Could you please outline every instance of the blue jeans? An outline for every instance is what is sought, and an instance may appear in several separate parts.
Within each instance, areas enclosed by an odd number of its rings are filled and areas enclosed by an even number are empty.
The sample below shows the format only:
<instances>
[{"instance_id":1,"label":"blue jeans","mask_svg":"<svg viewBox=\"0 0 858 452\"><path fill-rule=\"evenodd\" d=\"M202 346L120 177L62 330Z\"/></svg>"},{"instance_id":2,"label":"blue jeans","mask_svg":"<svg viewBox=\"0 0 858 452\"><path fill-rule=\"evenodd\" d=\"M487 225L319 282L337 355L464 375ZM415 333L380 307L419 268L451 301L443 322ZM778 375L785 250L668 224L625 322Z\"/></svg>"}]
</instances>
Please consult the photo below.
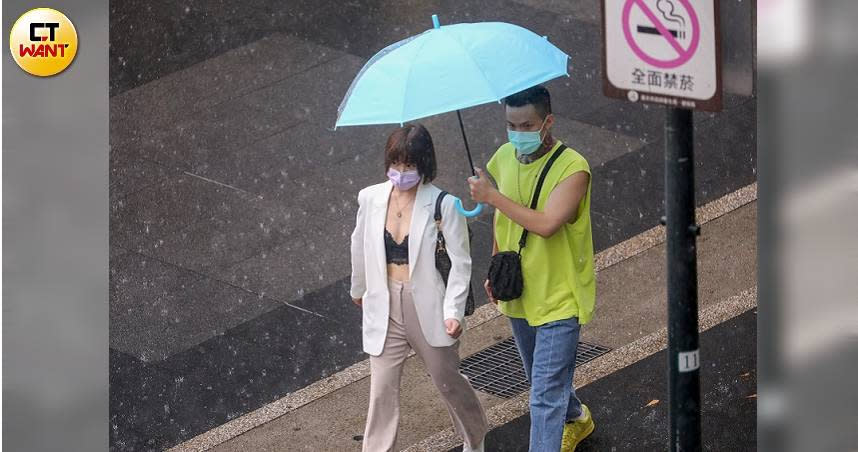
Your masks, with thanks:
<instances>
[{"instance_id":1,"label":"blue jeans","mask_svg":"<svg viewBox=\"0 0 858 452\"><path fill-rule=\"evenodd\" d=\"M581 404L572 385L580 328L577 317L552 322L536 327L529 326L525 319L510 318L513 334L524 365L524 370L531 385L530 408L531 421L530 438L530 452L558 452L560 448L565 421L577 418L582 414Z\"/></svg>"}]
</instances>

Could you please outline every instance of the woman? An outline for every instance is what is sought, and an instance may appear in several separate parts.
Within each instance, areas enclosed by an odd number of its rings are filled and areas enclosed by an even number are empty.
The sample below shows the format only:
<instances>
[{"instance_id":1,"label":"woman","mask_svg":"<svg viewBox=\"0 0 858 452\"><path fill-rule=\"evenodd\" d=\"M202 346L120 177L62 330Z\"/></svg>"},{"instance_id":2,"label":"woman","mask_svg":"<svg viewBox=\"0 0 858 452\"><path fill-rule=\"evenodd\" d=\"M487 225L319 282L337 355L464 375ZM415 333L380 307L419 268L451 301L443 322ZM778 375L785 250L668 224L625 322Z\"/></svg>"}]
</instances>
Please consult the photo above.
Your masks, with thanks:
<instances>
[{"instance_id":1,"label":"woman","mask_svg":"<svg viewBox=\"0 0 858 452\"><path fill-rule=\"evenodd\" d=\"M404 362L411 348L420 356L445 402L456 429L465 440L464 451L483 451L487 420L475 392L465 377L459 373L458 338L464 328L463 320L471 269L466 221L454 208L454 199L450 195L443 199L441 225L452 266L446 286L436 268L434 259L437 230L434 220L434 205L441 190L431 184L437 169L432 140L427 130L420 124L410 124L394 131L388 139L385 150L385 167L389 181L365 188L358 195L359 206L351 247L352 270L351 296L355 304L362 307L363 350L371 356L371 390L363 450L373 452L394 450L399 424L399 387Z\"/></svg>"}]
</instances>

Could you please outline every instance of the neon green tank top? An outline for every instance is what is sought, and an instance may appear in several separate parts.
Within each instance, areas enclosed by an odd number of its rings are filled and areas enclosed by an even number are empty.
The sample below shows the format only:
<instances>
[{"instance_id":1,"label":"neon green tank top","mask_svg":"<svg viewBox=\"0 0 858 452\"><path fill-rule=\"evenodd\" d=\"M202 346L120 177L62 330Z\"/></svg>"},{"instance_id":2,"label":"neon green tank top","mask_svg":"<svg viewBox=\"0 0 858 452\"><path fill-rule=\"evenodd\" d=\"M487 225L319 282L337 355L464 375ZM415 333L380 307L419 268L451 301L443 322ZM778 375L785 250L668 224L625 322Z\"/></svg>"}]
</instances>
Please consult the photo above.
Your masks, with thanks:
<instances>
[{"instance_id":1,"label":"neon green tank top","mask_svg":"<svg viewBox=\"0 0 858 452\"><path fill-rule=\"evenodd\" d=\"M548 239L534 234L528 234L527 243L522 253L523 293L519 299L498 303L499 311L510 317L526 319L531 326L537 326L554 321L577 317L581 325L589 322L593 314L595 303L595 279L590 211L590 183L578 209L577 216L573 223L567 223ZM514 145L507 143L501 146L487 164L487 169L503 195L525 206L529 207L537 179L545 163L561 144L558 140L551 152L528 164L522 164L516 159ZM566 178L580 171L590 174L590 169L585 157L568 147L554 163L545 179L536 208L542 212L550 194L557 185ZM500 251L517 251L522 228L497 209L494 220L494 234Z\"/></svg>"}]
</instances>

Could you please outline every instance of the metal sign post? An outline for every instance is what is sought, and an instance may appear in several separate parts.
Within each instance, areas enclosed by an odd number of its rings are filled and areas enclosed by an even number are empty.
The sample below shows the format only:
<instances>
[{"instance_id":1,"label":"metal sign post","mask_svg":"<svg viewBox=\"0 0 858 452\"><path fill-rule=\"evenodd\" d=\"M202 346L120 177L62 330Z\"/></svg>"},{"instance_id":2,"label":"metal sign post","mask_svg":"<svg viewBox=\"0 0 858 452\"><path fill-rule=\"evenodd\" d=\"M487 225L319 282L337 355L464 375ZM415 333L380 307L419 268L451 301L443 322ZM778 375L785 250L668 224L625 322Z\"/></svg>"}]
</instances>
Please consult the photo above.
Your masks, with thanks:
<instances>
[{"instance_id":1,"label":"metal sign post","mask_svg":"<svg viewBox=\"0 0 858 452\"><path fill-rule=\"evenodd\" d=\"M699 348L696 249L696 238L701 228L695 223L695 208L692 110L720 111L722 104L720 59L719 0L646 0L603 0L603 88L606 96L667 106L665 122L665 197L667 249L668 328L670 451L701 451L701 416L700 373L701 359Z\"/></svg>"},{"instance_id":2,"label":"metal sign post","mask_svg":"<svg viewBox=\"0 0 858 452\"><path fill-rule=\"evenodd\" d=\"M668 108L665 127L665 195L667 247L668 324L670 451L701 451L701 403L699 373L700 363L698 325L696 249L696 237L701 230L695 222L693 139L692 110Z\"/></svg>"}]
</instances>

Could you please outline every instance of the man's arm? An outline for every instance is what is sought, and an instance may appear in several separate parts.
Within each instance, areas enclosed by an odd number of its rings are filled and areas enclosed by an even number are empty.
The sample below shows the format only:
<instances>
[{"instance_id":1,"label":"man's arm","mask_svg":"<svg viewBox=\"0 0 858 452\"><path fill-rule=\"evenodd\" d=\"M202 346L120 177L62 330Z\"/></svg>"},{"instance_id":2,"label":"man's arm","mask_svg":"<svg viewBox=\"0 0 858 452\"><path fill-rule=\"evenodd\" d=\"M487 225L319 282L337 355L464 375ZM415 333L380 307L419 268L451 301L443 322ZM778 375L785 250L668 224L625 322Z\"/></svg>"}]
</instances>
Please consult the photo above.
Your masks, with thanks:
<instances>
[{"instance_id":1,"label":"man's arm","mask_svg":"<svg viewBox=\"0 0 858 452\"><path fill-rule=\"evenodd\" d=\"M503 213L513 221L533 233L546 238L554 234L566 223L573 222L577 217L578 206L586 194L589 181L589 174L584 171L576 172L562 181L554 189L550 194L543 213L521 205L505 196L492 186L481 170L477 169L479 179L469 179L471 186L471 194L475 201L488 203Z\"/></svg>"}]
</instances>

